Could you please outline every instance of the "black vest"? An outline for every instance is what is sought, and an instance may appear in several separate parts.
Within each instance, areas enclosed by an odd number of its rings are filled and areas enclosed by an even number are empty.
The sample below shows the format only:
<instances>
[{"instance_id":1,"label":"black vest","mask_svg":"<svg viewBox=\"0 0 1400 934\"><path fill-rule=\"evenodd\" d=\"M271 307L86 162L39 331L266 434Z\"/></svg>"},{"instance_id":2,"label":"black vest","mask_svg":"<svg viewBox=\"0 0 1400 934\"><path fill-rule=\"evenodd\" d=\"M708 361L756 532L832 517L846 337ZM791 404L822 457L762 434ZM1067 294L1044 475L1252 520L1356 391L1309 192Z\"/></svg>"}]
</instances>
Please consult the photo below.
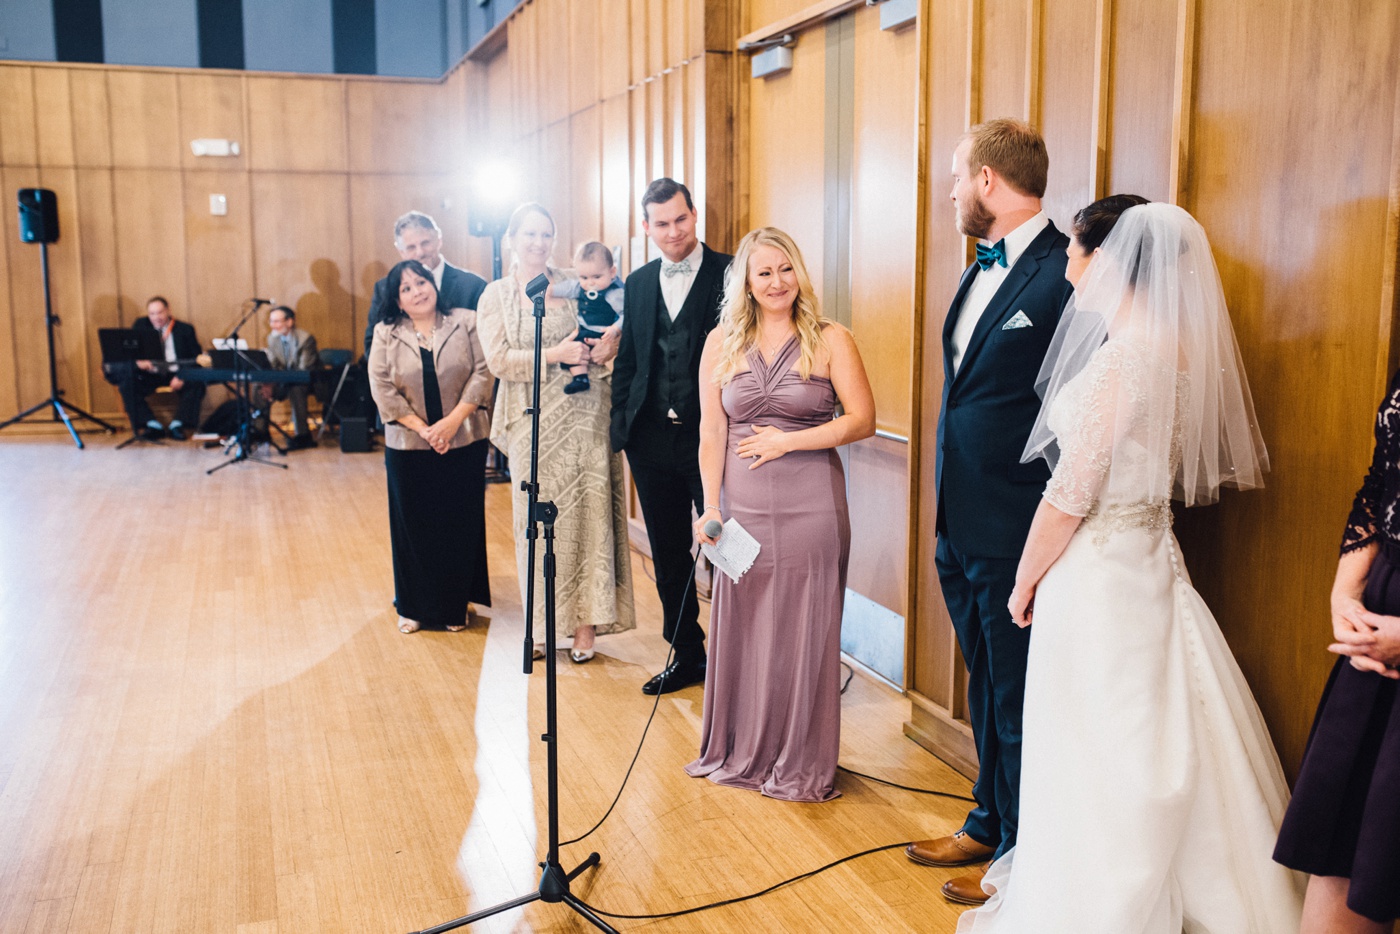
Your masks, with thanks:
<instances>
[{"instance_id":1,"label":"black vest","mask_svg":"<svg viewBox=\"0 0 1400 934\"><path fill-rule=\"evenodd\" d=\"M670 410L682 417L694 403L698 388L690 364L693 353L695 309L683 309L673 323L663 298L658 288L657 298L655 336L652 354L648 395L646 407L651 416L660 420L669 420Z\"/></svg>"}]
</instances>

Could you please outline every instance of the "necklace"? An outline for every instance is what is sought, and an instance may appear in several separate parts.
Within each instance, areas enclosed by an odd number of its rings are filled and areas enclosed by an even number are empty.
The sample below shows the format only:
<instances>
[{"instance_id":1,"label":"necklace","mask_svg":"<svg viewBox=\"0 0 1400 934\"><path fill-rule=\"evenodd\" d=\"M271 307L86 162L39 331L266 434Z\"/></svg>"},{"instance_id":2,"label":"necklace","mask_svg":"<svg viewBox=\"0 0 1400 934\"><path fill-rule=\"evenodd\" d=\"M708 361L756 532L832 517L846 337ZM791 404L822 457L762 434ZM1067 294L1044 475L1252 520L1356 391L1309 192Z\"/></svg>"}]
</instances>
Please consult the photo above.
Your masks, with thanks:
<instances>
[{"instance_id":1,"label":"necklace","mask_svg":"<svg viewBox=\"0 0 1400 934\"><path fill-rule=\"evenodd\" d=\"M772 359L776 354L795 332L790 330L785 332L780 340L771 346L763 339L761 332L759 342L761 351L766 359Z\"/></svg>"},{"instance_id":2,"label":"necklace","mask_svg":"<svg viewBox=\"0 0 1400 934\"><path fill-rule=\"evenodd\" d=\"M423 348L432 349L435 345L435 339L439 314L435 314L432 325L428 334L425 334L415 326L415 333L419 346Z\"/></svg>"}]
</instances>

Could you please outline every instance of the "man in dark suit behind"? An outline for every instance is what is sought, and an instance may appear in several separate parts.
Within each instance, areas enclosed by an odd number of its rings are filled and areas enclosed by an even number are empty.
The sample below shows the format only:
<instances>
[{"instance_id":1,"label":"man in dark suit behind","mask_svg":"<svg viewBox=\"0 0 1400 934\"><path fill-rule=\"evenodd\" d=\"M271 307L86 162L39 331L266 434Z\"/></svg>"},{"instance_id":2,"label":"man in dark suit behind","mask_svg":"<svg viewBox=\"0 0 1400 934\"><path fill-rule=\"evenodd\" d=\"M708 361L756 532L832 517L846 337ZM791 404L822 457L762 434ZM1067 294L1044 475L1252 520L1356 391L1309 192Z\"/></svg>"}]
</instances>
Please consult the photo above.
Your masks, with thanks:
<instances>
[{"instance_id":1,"label":"man in dark suit behind","mask_svg":"<svg viewBox=\"0 0 1400 934\"><path fill-rule=\"evenodd\" d=\"M642 197L643 228L663 255L631 273L626 282L622 334L612 379L611 442L614 451L625 451L646 525L664 617L662 634L675 648L674 662L642 687L645 694L669 693L705 679L706 657L691 566L692 510L704 511L698 457L700 410L698 376L700 356L708 333L716 325L723 296L724 276L732 257L713 250L697 241L695 208L688 188L666 177L653 181Z\"/></svg>"},{"instance_id":2,"label":"man in dark suit behind","mask_svg":"<svg viewBox=\"0 0 1400 934\"><path fill-rule=\"evenodd\" d=\"M487 283L483 278L446 262L441 255L442 239L440 230L433 218L422 212L410 211L397 219L394 228L394 245L402 260L416 260L431 271L445 309L459 308L476 309L478 300ZM368 357L375 325L381 318L388 277L378 280L374 287L364 338L365 357Z\"/></svg>"},{"instance_id":3,"label":"man in dark suit behind","mask_svg":"<svg viewBox=\"0 0 1400 934\"><path fill-rule=\"evenodd\" d=\"M133 330L155 332L160 336L164 351L163 361L140 360L122 370L116 381L134 433L148 440L156 440L168 434L175 440L182 440L198 426L200 409L205 393L205 384L197 381L186 381L179 376L179 367L194 368L202 350L193 325L175 319L165 297L153 296L146 304L146 316L133 322ZM161 386L169 386L179 401L175 417L166 429L156 418L145 398Z\"/></svg>"},{"instance_id":4,"label":"man in dark suit behind","mask_svg":"<svg viewBox=\"0 0 1400 934\"><path fill-rule=\"evenodd\" d=\"M952 867L983 862L1014 847L1019 807L1022 712L1029 630L1016 627L1007 608L1020 556L1050 471L1041 459L1023 465L1019 460L1042 403L1034 384L1071 289L1065 278L1067 240L1040 210L1049 166L1044 140L1031 126L1013 120L994 120L970 129L954 151L952 196L961 233L977 239L978 260L964 272L943 329L944 384L937 433L937 545L935 560L942 590L968 670L969 716L979 757L975 807L955 835L911 844L906 851L914 862ZM942 887L949 901L974 905L986 901L978 874L953 878Z\"/></svg>"}]
</instances>

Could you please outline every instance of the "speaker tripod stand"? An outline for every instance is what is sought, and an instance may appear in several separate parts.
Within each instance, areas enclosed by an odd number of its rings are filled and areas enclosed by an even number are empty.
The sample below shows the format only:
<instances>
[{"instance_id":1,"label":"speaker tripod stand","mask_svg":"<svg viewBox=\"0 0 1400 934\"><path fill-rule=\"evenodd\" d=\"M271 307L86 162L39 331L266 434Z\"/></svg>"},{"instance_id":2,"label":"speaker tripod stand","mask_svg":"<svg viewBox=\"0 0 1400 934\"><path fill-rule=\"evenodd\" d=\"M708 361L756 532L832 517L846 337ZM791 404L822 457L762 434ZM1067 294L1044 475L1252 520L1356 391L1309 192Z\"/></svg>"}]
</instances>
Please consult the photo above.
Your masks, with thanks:
<instances>
[{"instance_id":1,"label":"speaker tripod stand","mask_svg":"<svg viewBox=\"0 0 1400 934\"><path fill-rule=\"evenodd\" d=\"M565 871L560 862L556 645L556 609L554 527L559 512L554 502L540 501L538 482L542 332L548 279L541 274L526 285L526 294L533 300L535 321L532 402L530 410L532 438L528 480L520 484L528 496L530 522L527 532L527 576L525 608L524 673L529 676L533 669L533 620L536 543L542 525L545 548L543 567L545 643L546 731L541 738L547 747L548 848L537 890L527 894L414 934L440 934L536 901L564 904L600 930L614 934L619 933L570 892L570 883L582 873L600 863L600 855L594 851L572 871Z\"/></svg>"},{"instance_id":2,"label":"speaker tripod stand","mask_svg":"<svg viewBox=\"0 0 1400 934\"><path fill-rule=\"evenodd\" d=\"M1 430L45 409L52 409L52 421L63 423L78 448L82 450L85 446L69 414L93 422L112 435L118 431L114 426L62 398L62 391L58 389L54 332L54 325L60 322L52 309L47 251L48 242L41 242L41 265L45 307L50 393L49 397L0 424Z\"/></svg>"}]
</instances>

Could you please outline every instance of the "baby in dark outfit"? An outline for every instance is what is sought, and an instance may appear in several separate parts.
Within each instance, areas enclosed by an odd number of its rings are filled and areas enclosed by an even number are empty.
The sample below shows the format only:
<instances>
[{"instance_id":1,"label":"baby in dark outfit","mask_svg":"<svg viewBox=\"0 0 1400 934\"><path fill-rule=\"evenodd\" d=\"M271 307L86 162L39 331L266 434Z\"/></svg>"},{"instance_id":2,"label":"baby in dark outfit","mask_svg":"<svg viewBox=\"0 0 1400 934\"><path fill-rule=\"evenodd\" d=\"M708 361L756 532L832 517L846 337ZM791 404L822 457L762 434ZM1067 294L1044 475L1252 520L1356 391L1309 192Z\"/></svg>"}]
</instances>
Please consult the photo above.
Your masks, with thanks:
<instances>
[{"instance_id":1,"label":"baby in dark outfit","mask_svg":"<svg viewBox=\"0 0 1400 934\"><path fill-rule=\"evenodd\" d=\"M618 276L613 256L608 247L598 241L591 241L582 245L575 254L574 267L578 278L564 280L551 287L551 294L557 297L577 300L578 341L601 338L604 330L622 320L624 285ZM590 390L588 364L559 364L574 376L564 389L566 395Z\"/></svg>"}]
</instances>

